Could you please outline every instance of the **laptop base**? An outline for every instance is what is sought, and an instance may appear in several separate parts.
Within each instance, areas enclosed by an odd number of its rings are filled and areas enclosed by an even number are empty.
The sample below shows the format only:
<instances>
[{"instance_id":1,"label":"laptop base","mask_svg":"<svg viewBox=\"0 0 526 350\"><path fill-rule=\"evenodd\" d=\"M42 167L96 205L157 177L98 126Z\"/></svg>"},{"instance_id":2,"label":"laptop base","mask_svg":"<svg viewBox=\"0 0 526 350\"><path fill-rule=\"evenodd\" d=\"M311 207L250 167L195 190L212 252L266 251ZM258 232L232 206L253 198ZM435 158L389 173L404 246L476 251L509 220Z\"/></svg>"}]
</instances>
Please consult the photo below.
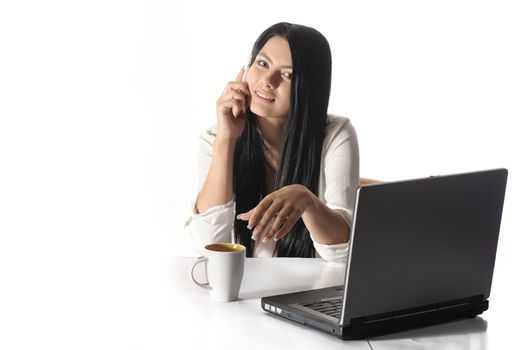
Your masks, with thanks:
<instances>
[{"instance_id":1,"label":"laptop base","mask_svg":"<svg viewBox=\"0 0 526 350\"><path fill-rule=\"evenodd\" d=\"M333 323L324 321L296 310L292 311L289 305L284 305L276 302L271 298L262 298L261 305L264 310L270 313L323 331L333 335L343 340L355 340L374 337L382 335L425 327L468 318L473 318L487 310L489 305L488 300L483 300L481 296L457 300L445 303L429 305L424 308L419 308L409 309L397 312L387 313L370 317L365 317L352 319L349 325L343 326ZM265 303L274 306L274 311L278 308L282 310L279 314L271 311L265 308Z\"/></svg>"},{"instance_id":2,"label":"laptop base","mask_svg":"<svg viewBox=\"0 0 526 350\"><path fill-rule=\"evenodd\" d=\"M341 333L338 337L341 339L360 339L374 337L386 334L435 325L467 318L473 318L487 310L489 305L488 300L482 300L478 298L473 298L466 301L461 301L455 306L443 306L437 305L436 309L423 312L413 312L409 311L407 315L387 316L383 319L367 321L366 319L351 319L350 325L341 328Z\"/></svg>"}]
</instances>

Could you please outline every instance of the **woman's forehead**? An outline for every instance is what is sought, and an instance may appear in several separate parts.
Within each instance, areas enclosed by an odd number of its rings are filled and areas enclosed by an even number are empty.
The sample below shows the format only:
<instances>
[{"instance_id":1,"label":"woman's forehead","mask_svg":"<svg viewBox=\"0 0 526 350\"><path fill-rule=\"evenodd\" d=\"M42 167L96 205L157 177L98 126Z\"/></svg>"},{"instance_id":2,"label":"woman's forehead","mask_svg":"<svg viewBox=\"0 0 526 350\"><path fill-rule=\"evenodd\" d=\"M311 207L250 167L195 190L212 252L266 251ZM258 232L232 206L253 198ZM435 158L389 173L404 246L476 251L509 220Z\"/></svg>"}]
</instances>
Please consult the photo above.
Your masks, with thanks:
<instances>
[{"instance_id":1,"label":"woman's forehead","mask_svg":"<svg viewBox=\"0 0 526 350\"><path fill-rule=\"evenodd\" d=\"M272 64L288 68L292 68L292 57L289 44L285 38L278 36L274 36L267 41L258 54L271 62Z\"/></svg>"}]
</instances>

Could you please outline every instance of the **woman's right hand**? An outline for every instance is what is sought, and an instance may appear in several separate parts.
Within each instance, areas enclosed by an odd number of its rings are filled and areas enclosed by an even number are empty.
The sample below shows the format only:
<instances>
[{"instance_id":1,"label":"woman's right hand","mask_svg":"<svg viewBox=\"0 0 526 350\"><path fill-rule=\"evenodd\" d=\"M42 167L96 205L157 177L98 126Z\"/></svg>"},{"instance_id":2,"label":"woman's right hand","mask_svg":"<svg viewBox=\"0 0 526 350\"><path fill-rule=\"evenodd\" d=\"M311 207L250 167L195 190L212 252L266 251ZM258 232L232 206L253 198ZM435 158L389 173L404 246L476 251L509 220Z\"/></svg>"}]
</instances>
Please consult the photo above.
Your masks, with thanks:
<instances>
[{"instance_id":1,"label":"woman's right hand","mask_svg":"<svg viewBox=\"0 0 526 350\"><path fill-rule=\"evenodd\" d=\"M216 138L219 138L234 141L242 134L245 126L245 120L244 115L248 107L247 104L247 96L250 95L247 82L241 81L245 70L241 69L237 76L235 81L228 83L216 104L217 118L217 134Z\"/></svg>"}]
</instances>

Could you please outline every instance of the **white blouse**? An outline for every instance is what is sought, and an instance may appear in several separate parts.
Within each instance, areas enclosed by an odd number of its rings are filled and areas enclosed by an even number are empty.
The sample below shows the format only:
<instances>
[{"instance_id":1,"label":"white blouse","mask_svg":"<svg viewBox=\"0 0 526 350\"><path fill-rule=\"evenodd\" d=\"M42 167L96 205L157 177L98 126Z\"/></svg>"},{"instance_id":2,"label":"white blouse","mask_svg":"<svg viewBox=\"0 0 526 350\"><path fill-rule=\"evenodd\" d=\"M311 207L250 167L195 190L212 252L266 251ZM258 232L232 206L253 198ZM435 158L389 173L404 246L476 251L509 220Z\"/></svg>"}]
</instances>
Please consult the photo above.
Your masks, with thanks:
<instances>
[{"instance_id":1,"label":"white blouse","mask_svg":"<svg viewBox=\"0 0 526 350\"><path fill-rule=\"evenodd\" d=\"M359 154L357 136L354 128L347 118L329 115L322 151L318 196L323 203L343 216L350 227L352 227L352 215L355 199L355 193L359 183ZM197 212L194 199L191 210L185 223L185 232L195 250L200 254L204 253L203 248L207 243L234 242L235 201L231 200L227 203L213 207L202 213ZM216 134L216 127L212 127L200 135L198 162L199 179L198 184L201 189L209 170L213 154L213 145ZM320 257L329 262L342 263L346 261L349 245L348 243L329 245L317 243L311 236L316 252L316 257ZM255 242L253 257L273 257L276 243L273 239L263 243L259 240Z\"/></svg>"}]
</instances>

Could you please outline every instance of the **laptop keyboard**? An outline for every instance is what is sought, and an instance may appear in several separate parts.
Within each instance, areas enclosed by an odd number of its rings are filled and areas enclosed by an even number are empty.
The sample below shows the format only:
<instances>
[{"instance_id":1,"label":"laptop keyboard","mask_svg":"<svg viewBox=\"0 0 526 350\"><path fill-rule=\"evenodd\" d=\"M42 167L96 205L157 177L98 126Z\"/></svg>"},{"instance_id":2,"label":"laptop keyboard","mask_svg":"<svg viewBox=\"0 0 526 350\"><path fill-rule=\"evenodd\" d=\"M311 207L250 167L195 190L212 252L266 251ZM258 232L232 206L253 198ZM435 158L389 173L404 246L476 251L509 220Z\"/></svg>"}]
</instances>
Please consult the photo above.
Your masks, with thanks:
<instances>
[{"instance_id":1,"label":"laptop keyboard","mask_svg":"<svg viewBox=\"0 0 526 350\"><path fill-rule=\"evenodd\" d=\"M340 318L341 314L342 300L341 296L336 298L327 300L319 301L305 303L299 304L305 307L330 316L336 318Z\"/></svg>"}]
</instances>

